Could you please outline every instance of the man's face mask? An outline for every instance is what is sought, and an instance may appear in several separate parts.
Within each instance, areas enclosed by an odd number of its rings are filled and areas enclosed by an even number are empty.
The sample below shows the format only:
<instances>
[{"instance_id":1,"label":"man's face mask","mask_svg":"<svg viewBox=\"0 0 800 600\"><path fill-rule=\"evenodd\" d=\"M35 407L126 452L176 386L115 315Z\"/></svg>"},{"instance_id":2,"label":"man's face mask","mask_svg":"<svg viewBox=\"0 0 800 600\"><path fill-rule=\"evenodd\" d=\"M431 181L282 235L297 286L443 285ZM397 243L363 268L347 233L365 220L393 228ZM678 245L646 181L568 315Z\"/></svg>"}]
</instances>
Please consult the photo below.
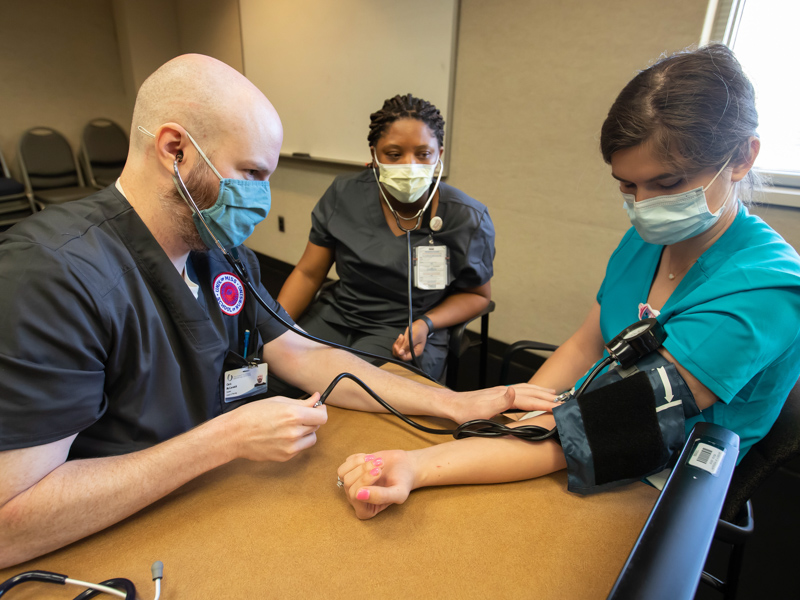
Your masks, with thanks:
<instances>
[{"instance_id":1,"label":"man's face mask","mask_svg":"<svg viewBox=\"0 0 800 600\"><path fill-rule=\"evenodd\" d=\"M729 158L708 185L677 194L659 196L636 202L634 194L623 194L624 206L632 224L645 242L657 245L671 245L688 239L706 231L714 225L721 215L727 201L713 214L709 211L705 193L727 166L731 158Z\"/></svg>"},{"instance_id":2,"label":"man's face mask","mask_svg":"<svg viewBox=\"0 0 800 600\"><path fill-rule=\"evenodd\" d=\"M186 198L174 174L173 181L180 195L192 209L195 226L203 242L210 248L214 248L216 244L214 237L218 239L222 246L227 250L240 245L251 235L256 225L267 217L271 204L270 186L268 181L246 180L223 178L187 130L187 136L202 158L220 180L219 194L214 205L207 209L199 210L191 198ZM155 136L140 126L139 131L154 138Z\"/></svg>"}]
</instances>

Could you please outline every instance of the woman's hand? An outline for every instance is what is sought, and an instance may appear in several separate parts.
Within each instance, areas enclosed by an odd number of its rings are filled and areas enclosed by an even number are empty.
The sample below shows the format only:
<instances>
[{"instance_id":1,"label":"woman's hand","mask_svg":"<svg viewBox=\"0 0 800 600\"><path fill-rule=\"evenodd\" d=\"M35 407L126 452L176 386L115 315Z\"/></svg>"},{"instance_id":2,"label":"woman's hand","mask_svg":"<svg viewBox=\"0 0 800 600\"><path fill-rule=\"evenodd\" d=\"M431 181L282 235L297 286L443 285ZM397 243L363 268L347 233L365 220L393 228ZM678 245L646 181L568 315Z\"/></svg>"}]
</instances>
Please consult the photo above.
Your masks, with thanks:
<instances>
[{"instance_id":1,"label":"woman's hand","mask_svg":"<svg viewBox=\"0 0 800 600\"><path fill-rule=\"evenodd\" d=\"M561 402L556 403L556 390L542 387L534 384L525 383L511 385L515 390L515 398L513 407L527 411L540 411L552 412L553 408L560 405Z\"/></svg>"},{"instance_id":2,"label":"woman's hand","mask_svg":"<svg viewBox=\"0 0 800 600\"><path fill-rule=\"evenodd\" d=\"M392 450L371 454L353 454L337 470L338 477L344 484L343 488L358 518L365 520L373 517L393 504L403 504L415 487L416 469L411 453L400 450Z\"/></svg>"},{"instance_id":3,"label":"woman's hand","mask_svg":"<svg viewBox=\"0 0 800 600\"><path fill-rule=\"evenodd\" d=\"M412 329L414 344L414 352L417 357L421 356L424 350L429 332L427 324L424 321L418 320L412 323ZM405 361L411 361L411 355L409 345L408 328L406 328L403 334L399 335L392 348L393 355L399 359Z\"/></svg>"}]
</instances>

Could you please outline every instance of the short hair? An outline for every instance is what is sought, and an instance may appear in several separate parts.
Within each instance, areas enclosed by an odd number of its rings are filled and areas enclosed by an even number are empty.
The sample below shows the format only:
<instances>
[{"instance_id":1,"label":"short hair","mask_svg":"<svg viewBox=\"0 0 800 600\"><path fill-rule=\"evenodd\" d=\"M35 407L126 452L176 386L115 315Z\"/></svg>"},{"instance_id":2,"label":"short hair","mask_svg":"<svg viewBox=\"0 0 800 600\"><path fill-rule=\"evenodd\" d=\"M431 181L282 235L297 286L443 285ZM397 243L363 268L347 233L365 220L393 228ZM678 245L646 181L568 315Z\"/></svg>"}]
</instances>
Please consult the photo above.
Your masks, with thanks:
<instances>
[{"instance_id":1,"label":"short hair","mask_svg":"<svg viewBox=\"0 0 800 600\"><path fill-rule=\"evenodd\" d=\"M440 147L443 147L445 122L438 108L428 101L414 97L411 93L404 95L398 95L384 101L382 108L370 115L370 125L368 137L369 145L374 147L386 131L391 123L401 118L412 118L417 119L425 123L436 137Z\"/></svg>"}]
</instances>

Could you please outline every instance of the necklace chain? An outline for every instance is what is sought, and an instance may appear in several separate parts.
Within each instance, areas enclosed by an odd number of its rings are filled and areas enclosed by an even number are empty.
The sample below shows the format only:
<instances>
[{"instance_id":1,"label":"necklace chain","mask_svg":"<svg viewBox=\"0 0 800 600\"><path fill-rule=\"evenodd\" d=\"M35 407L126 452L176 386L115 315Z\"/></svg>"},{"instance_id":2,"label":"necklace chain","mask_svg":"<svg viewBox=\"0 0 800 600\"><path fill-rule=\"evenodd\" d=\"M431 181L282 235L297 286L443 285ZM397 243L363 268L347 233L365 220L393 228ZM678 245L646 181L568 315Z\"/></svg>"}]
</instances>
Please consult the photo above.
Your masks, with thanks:
<instances>
[{"instance_id":1,"label":"necklace chain","mask_svg":"<svg viewBox=\"0 0 800 600\"><path fill-rule=\"evenodd\" d=\"M670 254L668 272L668 276L669 280L674 280L678 276L689 270L696 261L696 259L692 260L685 266L676 272L672 268L672 257Z\"/></svg>"}]
</instances>

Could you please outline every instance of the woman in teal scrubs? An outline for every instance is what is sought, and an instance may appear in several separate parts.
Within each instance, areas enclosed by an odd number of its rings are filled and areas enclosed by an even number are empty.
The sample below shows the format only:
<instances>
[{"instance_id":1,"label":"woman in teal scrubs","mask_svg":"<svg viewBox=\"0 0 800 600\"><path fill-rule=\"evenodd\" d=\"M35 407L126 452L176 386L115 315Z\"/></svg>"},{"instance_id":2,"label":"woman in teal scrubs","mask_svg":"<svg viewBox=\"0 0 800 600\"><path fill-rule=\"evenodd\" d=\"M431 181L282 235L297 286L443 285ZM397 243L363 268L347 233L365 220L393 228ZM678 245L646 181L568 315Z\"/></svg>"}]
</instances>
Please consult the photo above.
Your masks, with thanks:
<instances>
[{"instance_id":1,"label":"woman in teal scrubs","mask_svg":"<svg viewBox=\"0 0 800 600\"><path fill-rule=\"evenodd\" d=\"M629 325L645 317L657 317L669 335L659 352L673 363L691 391L702 414L686 421L686 434L699 419L715 423L736 432L741 438L740 458L769 431L800 371L800 258L795 250L759 218L750 214L741 199L760 148L754 90L731 51L723 45L714 45L664 58L632 79L617 97L602 128L601 151L619 185L632 225L611 257L597 299L581 327L547 360L530 382L556 391L569 389L604 355L604 344ZM411 452L396 450L350 456L338 471L359 518L369 518L393 503L404 502L411 490L421 486L511 481L535 477L567 466L560 446L552 440L532 443L513 439L470 438ZM555 424L551 413L524 421L549 428Z\"/></svg>"}]
</instances>

